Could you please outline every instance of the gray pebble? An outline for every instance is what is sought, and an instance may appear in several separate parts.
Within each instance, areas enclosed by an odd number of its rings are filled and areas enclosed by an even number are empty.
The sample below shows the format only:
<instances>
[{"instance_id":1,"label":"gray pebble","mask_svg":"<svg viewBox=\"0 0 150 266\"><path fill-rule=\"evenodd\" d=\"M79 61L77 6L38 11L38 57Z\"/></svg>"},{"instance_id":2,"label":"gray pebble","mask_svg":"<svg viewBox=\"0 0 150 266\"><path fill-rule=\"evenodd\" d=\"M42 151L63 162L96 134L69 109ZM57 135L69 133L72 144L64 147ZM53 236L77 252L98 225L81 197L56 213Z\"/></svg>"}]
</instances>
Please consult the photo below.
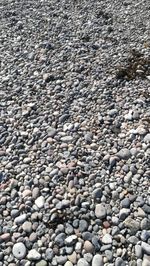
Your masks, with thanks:
<instances>
[{"instance_id":1,"label":"gray pebble","mask_svg":"<svg viewBox=\"0 0 150 266\"><path fill-rule=\"evenodd\" d=\"M107 214L105 205L103 204L97 204L95 208L95 214L97 218L101 219L105 218Z\"/></svg>"},{"instance_id":2,"label":"gray pebble","mask_svg":"<svg viewBox=\"0 0 150 266\"><path fill-rule=\"evenodd\" d=\"M100 254L96 254L93 258L92 262L92 266L103 266L104 265L102 256Z\"/></svg>"}]
</instances>

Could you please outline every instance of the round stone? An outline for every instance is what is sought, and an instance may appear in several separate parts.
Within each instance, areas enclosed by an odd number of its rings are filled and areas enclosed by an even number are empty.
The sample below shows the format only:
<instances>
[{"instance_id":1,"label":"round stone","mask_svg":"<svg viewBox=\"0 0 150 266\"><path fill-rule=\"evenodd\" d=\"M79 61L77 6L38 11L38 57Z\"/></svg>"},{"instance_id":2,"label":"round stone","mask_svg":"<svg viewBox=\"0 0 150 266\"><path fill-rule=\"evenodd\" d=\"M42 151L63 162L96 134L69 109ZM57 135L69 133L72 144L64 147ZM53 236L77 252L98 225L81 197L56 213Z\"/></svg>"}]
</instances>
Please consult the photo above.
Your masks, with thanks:
<instances>
[{"instance_id":1,"label":"round stone","mask_svg":"<svg viewBox=\"0 0 150 266\"><path fill-rule=\"evenodd\" d=\"M19 260L23 259L26 255L26 248L24 244L20 242L15 244L14 245L12 251L15 258L17 258Z\"/></svg>"},{"instance_id":2,"label":"round stone","mask_svg":"<svg viewBox=\"0 0 150 266\"><path fill-rule=\"evenodd\" d=\"M86 240L84 243L84 246L83 246L86 252L89 253L93 253L94 247L92 243L90 241Z\"/></svg>"},{"instance_id":3,"label":"round stone","mask_svg":"<svg viewBox=\"0 0 150 266\"><path fill-rule=\"evenodd\" d=\"M97 204L95 210L95 214L97 218L101 219L105 218L107 213L106 214L106 209L104 205L102 204Z\"/></svg>"},{"instance_id":4,"label":"round stone","mask_svg":"<svg viewBox=\"0 0 150 266\"><path fill-rule=\"evenodd\" d=\"M92 262L92 266L103 266L103 259L101 255L100 254L96 254L93 258Z\"/></svg>"},{"instance_id":5,"label":"round stone","mask_svg":"<svg viewBox=\"0 0 150 266\"><path fill-rule=\"evenodd\" d=\"M80 258L78 261L77 266L89 266L89 264L84 258Z\"/></svg>"}]
</instances>

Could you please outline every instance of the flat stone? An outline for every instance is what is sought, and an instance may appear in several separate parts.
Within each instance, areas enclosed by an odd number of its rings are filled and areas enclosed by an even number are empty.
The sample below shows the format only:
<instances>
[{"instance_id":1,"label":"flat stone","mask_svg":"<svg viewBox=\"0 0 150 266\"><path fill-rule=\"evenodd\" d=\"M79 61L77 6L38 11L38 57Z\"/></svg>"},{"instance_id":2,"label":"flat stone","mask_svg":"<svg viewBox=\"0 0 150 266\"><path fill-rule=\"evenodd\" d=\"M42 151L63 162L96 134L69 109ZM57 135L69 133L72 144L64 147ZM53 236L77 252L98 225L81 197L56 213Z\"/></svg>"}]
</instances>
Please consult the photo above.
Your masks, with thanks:
<instances>
[{"instance_id":1,"label":"flat stone","mask_svg":"<svg viewBox=\"0 0 150 266\"><path fill-rule=\"evenodd\" d=\"M100 254L96 254L93 258L92 262L92 266L103 266L104 265L102 256Z\"/></svg>"},{"instance_id":2,"label":"flat stone","mask_svg":"<svg viewBox=\"0 0 150 266\"><path fill-rule=\"evenodd\" d=\"M40 209L44 207L45 200L43 196L39 196L41 197L38 197L35 201L36 206Z\"/></svg>"},{"instance_id":3,"label":"flat stone","mask_svg":"<svg viewBox=\"0 0 150 266\"><path fill-rule=\"evenodd\" d=\"M27 257L28 259L32 261L36 261L41 259L41 255L36 249L32 249L28 252Z\"/></svg>"},{"instance_id":4,"label":"flat stone","mask_svg":"<svg viewBox=\"0 0 150 266\"><path fill-rule=\"evenodd\" d=\"M100 219L104 219L106 216L107 215L106 208L104 205L105 204L97 204L95 209L95 213L96 217Z\"/></svg>"},{"instance_id":5,"label":"flat stone","mask_svg":"<svg viewBox=\"0 0 150 266\"><path fill-rule=\"evenodd\" d=\"M125 148L121 149L117 154L117 155L120 159L127 160L131 157L131 153L129 149Z\"/></svg>"},{"instance_id":6,"label":"flat stone","mask_svg":"<svg viewBox=\"0 0 150 266\"><path fill-rule=\"evenodd\" d=\"M23 259L26 255L26 249L25 245L21 242L17 242L19 243L14 244L12 251L13 254L15 258L17 258L19 260Z\"/></svg>"}]
</instances>

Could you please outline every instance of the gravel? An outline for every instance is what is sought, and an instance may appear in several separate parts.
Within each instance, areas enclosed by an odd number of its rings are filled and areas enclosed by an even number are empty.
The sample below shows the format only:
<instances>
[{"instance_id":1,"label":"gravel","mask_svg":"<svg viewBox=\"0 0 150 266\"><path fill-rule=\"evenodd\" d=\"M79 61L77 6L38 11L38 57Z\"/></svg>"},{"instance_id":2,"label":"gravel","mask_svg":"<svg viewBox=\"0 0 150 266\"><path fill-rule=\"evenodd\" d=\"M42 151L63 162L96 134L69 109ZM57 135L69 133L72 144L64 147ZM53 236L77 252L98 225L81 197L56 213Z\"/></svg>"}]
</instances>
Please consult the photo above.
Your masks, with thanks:
<instances>
[{"instance_id":1,"label":"gravel","mask_svg":"<svg viewBox=\"0 0 150 266\"><path fill-rule=\"evenodd\" d=\"M51 1L43 0L34 1L2 0L0 4L1 17L0 38L0 109L1 113L0 130L0 266L30 265L43 266L77 266L135 266L149 266L150 256L150 131L150 92L149 88L150 76L149 4L147 0L122 1L88 1Z\"/></svg>"}]
</instances>

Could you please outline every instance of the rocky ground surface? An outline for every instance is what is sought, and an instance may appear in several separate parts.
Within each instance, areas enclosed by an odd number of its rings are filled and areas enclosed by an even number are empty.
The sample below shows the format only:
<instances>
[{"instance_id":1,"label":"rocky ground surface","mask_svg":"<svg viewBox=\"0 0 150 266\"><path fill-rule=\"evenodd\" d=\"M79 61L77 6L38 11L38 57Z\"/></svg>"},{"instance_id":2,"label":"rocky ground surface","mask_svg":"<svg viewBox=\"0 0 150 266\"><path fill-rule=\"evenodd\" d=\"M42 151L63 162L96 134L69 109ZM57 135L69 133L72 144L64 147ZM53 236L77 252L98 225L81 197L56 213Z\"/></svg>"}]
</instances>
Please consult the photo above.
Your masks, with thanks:
<instances>
[{"instance_id":1,"label":"rocky ground surface","mask_svg":"<svg viewBox=\"0 0 150 266\"><path fill-rule=\"evenodd\" d=\"M54 0L7 0L0 0L0 106L1 114L0 131L1 135L0 140L0 266L62 266L126 266L150 266L150 57L150 14L149 1L91 0L62 1Z\"/></svg>"}]
</instances>

